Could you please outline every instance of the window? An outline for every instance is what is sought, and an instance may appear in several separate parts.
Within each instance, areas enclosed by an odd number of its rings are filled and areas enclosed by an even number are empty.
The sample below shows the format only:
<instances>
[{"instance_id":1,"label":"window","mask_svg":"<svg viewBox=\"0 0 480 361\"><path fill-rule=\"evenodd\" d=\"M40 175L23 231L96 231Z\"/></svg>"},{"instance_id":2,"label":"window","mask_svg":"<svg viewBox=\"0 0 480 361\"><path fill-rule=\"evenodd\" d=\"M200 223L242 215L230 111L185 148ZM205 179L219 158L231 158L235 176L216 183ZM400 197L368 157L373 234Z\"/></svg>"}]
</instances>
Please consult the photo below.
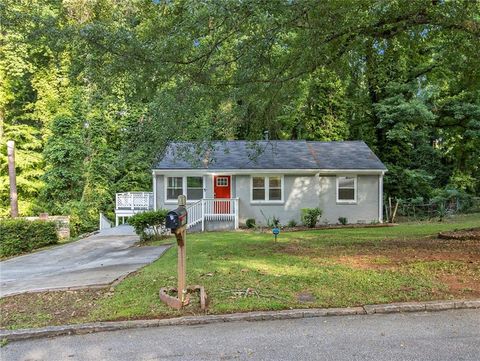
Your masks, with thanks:
<instances>
[{"instance_id":1,"label":"window","mask_svg":"<svg viewBox=\"0 0 480 361\"><path fill-rule=\"evenodd\" d=\"M187 177L187 199L198 200L202 199L203 197L203 177Z\"/></svg>"},{"instance_id":2,"label":"window","mask_svg":"<svg viewBox=\"0 0 480 361\"><path fill-rule=\"evenodd\" d=\"M283 202L283 176L252 176L251 181L251 202Z\"/></svg>"},{"instance_id":3,"label":"window","mask_svg":"<svg viewBox=\"0 0 480 361\"><path fill-rule=\"evenodd\" d=\"M167 177L166 190L166 201L176 201L179 195L185 194L187 197L187 201L194 200L199 200L203 198L203 177Z\"/></svg>"},{"instance_id":4,"label":"window","mask_svg":"<svg viewBox=\"0 0 480 361\"><path fill-rule=\"evenodd\" d=\"M252 182L252 200L265 200L265 178L263 177L253 177Z\"/></svg>"},{"instance_id":5,"label":"window","mask_svg":"<svg viewBox=\"0 0 480 361\"><path fill-rule=\"evenodd\" d=\"M282 194L281 189L281 178L280 176L276 176L274 177L269 177L269 200L275 200L279 201L282 199L281 194Z\"/></svg>"},{"instance_id":6,"label":"window","mask_svg":"<svg viewBox=\"0 0 480 361\"><path fill-rule=\"evenodd\" d=\"M229 178L227 177L220 177L220 176L216 178L216 186L221 187L228 187L228 182Z\"/></svg>"},{"instance_id":7,"label":"window","mask_svg":"<svg viewBox=\"0 0 480 361\"><path fill-rule=\"evenodd\" d=\"M338 176L337 179L337 202L352 203L356 203L356 190L357 180L356 176Z\"/></svg>"},{"instance_id":8,"label":"window","mask_svg":"<svg viewBox=\"0 0 480 361\"><path fill-rule=\"evenodd\" d=\"M181 177L168 177L167 184L167 199L174 200L176 200L180 194L181 195L183 192L183 178Z\"/></svg>"}]
</instances>

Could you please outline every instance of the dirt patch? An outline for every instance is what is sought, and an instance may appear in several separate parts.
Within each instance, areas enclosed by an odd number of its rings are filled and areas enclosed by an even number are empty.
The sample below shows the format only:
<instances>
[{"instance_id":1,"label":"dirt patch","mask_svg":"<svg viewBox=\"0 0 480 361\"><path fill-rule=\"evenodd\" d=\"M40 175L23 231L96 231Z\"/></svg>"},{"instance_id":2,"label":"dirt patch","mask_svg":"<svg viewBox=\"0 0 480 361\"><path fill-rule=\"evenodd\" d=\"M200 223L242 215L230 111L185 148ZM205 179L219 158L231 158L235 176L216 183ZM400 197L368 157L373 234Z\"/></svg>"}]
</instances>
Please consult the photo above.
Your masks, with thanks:
<instances>
[{"instance_id":1,"label":"dirt patch","mask_svg":"<svg viewBox=\"0 0 480 361\"><path fill-rule=\"evenodd\" d=\"M298 301L301 303L309 303L314 302L316 301L316 297L310 292L306 291L298 293L295 296L297 300Z\"/></svg>"},{"instance_id":2,"label":"dirt patch","mask_svg":"<svg viewBox=\"0 0 480 361\"><path fill-rule=\"evenodd\" d=\"M385 269L394 269L404 265L416 262L433 262L437 261L456 262L462 262L468 265L480 264L480 241L471 240L458 242L457 240L453 241L448 241L436 239L423 239L419 240L407 240L385 241L375 245L365 244L357 245L352 248L344 249L330 249L322 255L322 258L327 258L331 261L354 268L378 270Z\"/></svg>"},{"instance_id":3,"label":"dirt patch","mask_svg":"<svg viewBox=\"0 0 480 361\"><path fill-rule=\"evenodd\" d=\"M352 268L366 270L380 270L391 269L396 268L399 264L384 256L378 257L380 256L366 255L362 255L360 256L342 256L338 257L333 260L335 263L344 265Z\"/></svg>"},{"instance_id":4,"label":"dirt patch","mask_svg":"<svg viewBox=\"0 0 480 361\"><path fill-rule=\"evenodd\" d=\"M369 262L369 260L383 257L389 259L394 263L412 260L459 260L469 262L480 262L480 240L472 239L465 240L432 238L431 237L419 239L388 240L373 242L367 242L321 247L309 247L308 241L302 242L294 242L278 245L276 252L286 254L312 258L330 258L334 259L345 257L349 262L348 256L357 259L361 263Z\"/></svg>"},{"instance_id":5,"label":"dirt patch","mask_svg":"<svg viewBox=\"0 0 480 361\"><path fill-rule=\"evenodd\" d=\"M480 226L479 228L475 228L446 232L442 232L437 235L441 239L445 239L466 240L480 240Z\"/></svg>"},{"instance_id":6,"label":"dirt patch","mask_svg":"<svg viewBox=\"0 0 480 361\"><path fill-rule=\"evenodd\" d=\"M476 279L470 279L457 275L442 275L438 277L439 281L446 285L448 288L448 294L458 297L479 298L480 296L480 280Z\"/></svg>"},{"instance_id":7,"label":"dirt patch","mask_svg":"<svg viewBox=\"0 0 480 361\"><path fill-rule=\"evenodd\" d=\"M22 294L3 298L0 302L0 327L7 327L9 324L18 323L22 324L23 319L27 320L30 313L43 314L48 321L48 324L61 324L71 322L76 319L81 319L89 314L99 300L110 295L107 288L99 290L84 290L31 293ZM34 324L30 325L28 322L22 327L32 327L37 326Z\"/></svg>"}]
</instances>

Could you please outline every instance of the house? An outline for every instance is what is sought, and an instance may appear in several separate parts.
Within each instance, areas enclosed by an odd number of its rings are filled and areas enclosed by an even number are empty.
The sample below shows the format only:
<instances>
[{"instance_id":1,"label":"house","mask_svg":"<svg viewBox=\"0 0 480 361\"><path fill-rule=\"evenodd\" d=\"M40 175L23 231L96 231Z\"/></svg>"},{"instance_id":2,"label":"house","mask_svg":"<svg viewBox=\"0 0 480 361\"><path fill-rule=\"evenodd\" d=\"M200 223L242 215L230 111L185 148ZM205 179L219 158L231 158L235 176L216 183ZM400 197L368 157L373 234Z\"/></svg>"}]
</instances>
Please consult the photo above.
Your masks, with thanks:
<instances>
[{"instance_id":1,"label":"house","mask_svg":"<svg viewBox=\"0 0 480 361\"><path fill-rule=\"evenodd\" d=\"M152 208L157 209L163 208L172 209L177 206L177 197L183 193L188 197L188 225L203 230L234 229L244 224L251 217L259 224L265 224L273 217L279 218L282 225L292 220L300 223L301 209L318 207L322 209L321 223L337 223L339 217L346 217L349 223L382 222L383 186L383 175L388 170L363 141L320 142L299 140L272 141L220 141L201 146L182 142L170 143L163 156L153 167L153 193L124 194L124 198L131 197L131 212L135 212L135 207L140 205L139 210ZM135 202L134 197L144 200Z\"/></svg>"}]
</instances>

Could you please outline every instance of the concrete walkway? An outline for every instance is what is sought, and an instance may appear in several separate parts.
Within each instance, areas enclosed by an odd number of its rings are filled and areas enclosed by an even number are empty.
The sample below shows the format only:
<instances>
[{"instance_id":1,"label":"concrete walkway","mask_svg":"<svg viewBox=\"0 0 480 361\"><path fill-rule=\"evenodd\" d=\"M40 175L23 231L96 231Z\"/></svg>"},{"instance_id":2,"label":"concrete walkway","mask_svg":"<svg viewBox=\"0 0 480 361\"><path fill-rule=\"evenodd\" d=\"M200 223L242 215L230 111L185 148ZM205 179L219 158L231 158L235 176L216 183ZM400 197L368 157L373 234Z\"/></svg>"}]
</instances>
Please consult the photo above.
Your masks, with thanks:
<instances>
[{"instance_id":1,"label":"concrete walkway","mask_svg":"<svg viewBox=\"0 0 480 361\"><path fill-rule=\"evenodd\" d=\"M131 226L123 225L118 227L104 230L97 234L65 245L55 247L42 251L14 258L0 263L0 297L21 293L84 287L89 286L105 286L118 279L157 259L167 250L170 246L142 247L132 247L138 239Z\"/></svg>"}]
</instances>

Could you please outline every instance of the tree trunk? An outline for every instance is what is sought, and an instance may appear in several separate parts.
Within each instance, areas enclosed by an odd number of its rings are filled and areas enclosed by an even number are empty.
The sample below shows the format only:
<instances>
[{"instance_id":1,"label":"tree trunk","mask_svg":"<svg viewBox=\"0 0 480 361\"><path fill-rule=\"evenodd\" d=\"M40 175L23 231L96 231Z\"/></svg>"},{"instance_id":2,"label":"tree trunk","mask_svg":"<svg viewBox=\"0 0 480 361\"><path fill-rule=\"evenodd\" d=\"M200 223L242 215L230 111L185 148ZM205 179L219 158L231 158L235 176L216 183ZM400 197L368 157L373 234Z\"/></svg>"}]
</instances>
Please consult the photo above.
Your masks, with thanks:
<instances>
[{"instance_id":1,"label":"tree trunk","mask_svg":"<svg viewBox=\"0 0 480 361\"><path fill-rule=\"evenodd\" d=\"M9 170L10 192L11 218L18 217L18 199L16 183L15 157L15 145L14 141L8 141L7 144L8 169Z\"/></svg>"}]
</instances>

